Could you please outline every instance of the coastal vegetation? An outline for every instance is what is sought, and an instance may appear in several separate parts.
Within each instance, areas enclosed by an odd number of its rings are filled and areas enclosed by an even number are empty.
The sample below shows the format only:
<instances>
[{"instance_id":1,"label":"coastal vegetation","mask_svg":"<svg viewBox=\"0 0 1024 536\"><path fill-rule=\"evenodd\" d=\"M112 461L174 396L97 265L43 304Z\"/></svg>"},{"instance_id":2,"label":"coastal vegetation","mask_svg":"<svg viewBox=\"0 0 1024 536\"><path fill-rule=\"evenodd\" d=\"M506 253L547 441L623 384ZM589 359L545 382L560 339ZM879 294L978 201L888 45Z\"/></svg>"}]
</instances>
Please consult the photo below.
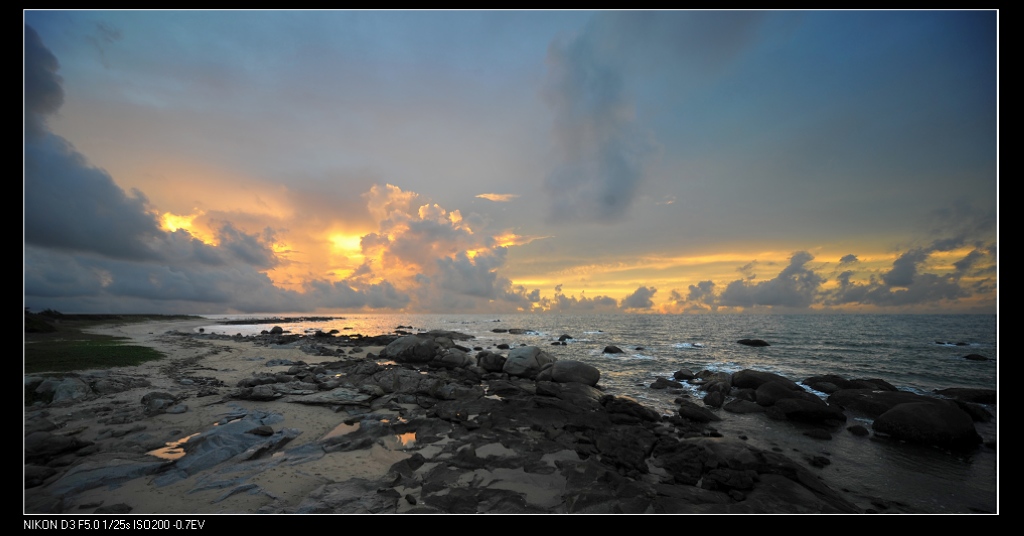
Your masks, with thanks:
<instances>
[{"instance_id":1,"label":"coastal vegetation","mask_svg":"<svg viewBox=\"0 0 1024 536\"><path fill-rule=\"evenodd\" d=\"M164 354L148 347L126 344L127 338L87 333L86 329L101 325L133 323L157 320L169 320L192 318L186 315L98 314L65 314L49 309L36 314L26 310L24 324L24 372L33 374L138 365L143 362L161 358Z\"/></svg>"}]
</instances>

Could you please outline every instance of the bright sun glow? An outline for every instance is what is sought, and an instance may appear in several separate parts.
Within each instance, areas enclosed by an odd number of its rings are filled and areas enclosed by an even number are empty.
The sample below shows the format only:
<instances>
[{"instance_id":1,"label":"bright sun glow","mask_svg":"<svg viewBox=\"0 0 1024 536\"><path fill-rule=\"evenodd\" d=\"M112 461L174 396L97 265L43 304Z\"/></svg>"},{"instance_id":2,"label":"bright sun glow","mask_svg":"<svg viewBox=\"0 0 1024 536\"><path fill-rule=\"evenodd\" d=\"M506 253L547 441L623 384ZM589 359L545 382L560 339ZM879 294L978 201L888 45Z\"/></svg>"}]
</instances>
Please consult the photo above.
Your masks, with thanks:
<instances>
[{"instance_id":1,"label":"bright sun glow","mask_svg":"<svg viewBox=\"0 0 1024 536\"><path fill-rule=\"evenodd\" d=\"M329 239L335 249L348 253L361 253L361 236L357 235L349 235L338 233L331 235Z\"/></svg>"},{"instance_id":2,"label":"bright sun glow","mask_svg":"<svg viewBox=\"0 0 1024 536\"><path fill-rule=\"evenodd\" d=\"M202 212L189 215L178 215L167 212L162 215L161 220L162 228L170 232L175 232L179 230L186 230L191 236L209 245L217 246L217 240L211 235L198 228L194 221L195 219L203 214Z\"/></svg>"}]
</instances>

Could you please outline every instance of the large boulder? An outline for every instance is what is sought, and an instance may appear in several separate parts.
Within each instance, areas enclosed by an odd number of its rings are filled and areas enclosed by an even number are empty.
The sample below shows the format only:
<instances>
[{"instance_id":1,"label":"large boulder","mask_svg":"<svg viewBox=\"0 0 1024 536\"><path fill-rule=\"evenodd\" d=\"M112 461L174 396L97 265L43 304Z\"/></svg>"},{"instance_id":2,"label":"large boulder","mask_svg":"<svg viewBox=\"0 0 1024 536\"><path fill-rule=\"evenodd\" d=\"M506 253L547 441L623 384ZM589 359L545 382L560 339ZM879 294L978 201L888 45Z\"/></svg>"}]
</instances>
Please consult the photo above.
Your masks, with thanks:
<instances>
[{"instance_id":1,"label":"large boulder","mask_svg":"<svg viewBox=\"0 0 1024 536\"><path fill-rule=\"evenodd\" d=\"M759 405L767 407L775 405L779 401L785 399L800 399L810 401L823 402L818 397L804 390L798 386L794 390L784 383L776 382L767 382L759 386L755 392L755 397L756 401Z\"/></svg>"},{"instance_id":2,"label":"large boulder","mask_svg":"<svg viewBox=\"0 0 1024 536\"><path fill-rule=\"evenodd\" d=\"M598 384L600 377L600 372L596 367L579 361L567 360L562 360L554 363L551 370L552 380L561 383L578 382L592 387Z\"/></svg>"},{"instance_id":3,"label":"large boulder","mask_svg":"<svg viewBox=\"0 0 1024 536\"><path fill-rule=\"evenodd\" d=\"M926 444L954 450L969 450L981 443L981 438L977 433L972 418L953 403L942 401L931 401L900 404L880 415L874 420L872 427L876 433L885 434L893 438L915 443Z\"/></svg>"},{"instance_id":4,"label":"large boulder","mask_svg":"<svg viewBox=\"0 0 1024 536\"><path fill-rule=\"evenodd\" d=\"M399 338L387 345L381 352L380 357L393 360L398 363L425 363L431 361L437 353L439 346L432 337L421 337L412 335Z\"/></svg>"},{"instance_id":5,"label":"large boulder","mask_svg":"<svg viewBox=\"0 0 1024 536\"><path fill-rule=\"evenodd\" d=\"M507 357L485 350L477 354L477 365L488 372L501 372Z\"/></svg>"},{"instance_id":6,"label":"large boulder","mask_svg":"<svg viewBox=\"0 0 1024 536\"><path fill-rule=\"evenodd\" d=\"M809 423L830 425L845 422L847 418L842 409L818 399L785 398L777 401L774 405L768 407L766 411L769 417Z\"/></svg>"},{"instance_id":7,"label":"large boulder","mask_svg":"<svg viewBox=\"0 0 1024 536\"><path fill-rule=\"evenodd\" d=\"M971 402L981 404L997 404L996 390L992 389L972 388L946 388L948 389L936 390L934 393L965 402Z\"/></svg>"},{"instance_id":8,"label":"large boulder","mask_svg":"<svg viewBox=\"0 0 1024 536\"><path fill-rule=\"evenodd\" d=\"M746 369L733 373L732 378L732 386L739 388L751 388L756 389L765 383L772 382L781 383L791 390L801 390L800 386L791 380L776 374L768 372Z\"/></svg>"},{"instance_id":9,"label":"large boulder","mask_svg":"<svg viewBox=\"0 0 1024 536\"><path fill-rule=\"evenodd\" d=\"M937 400L932 398L905 391L881 391L870 389L842 389L830 395L827 400L829 404L837 404L846 409L862 413L870 417L877 417L882 414L900 404L916 402L931 402Z\"/></svg>"},{"instance_id":10,"label":"large boulder","mask_svg":"<svg viewBox=\"0 0 1024 536\"><path fill-rule=\"evenodd\" d=\"M692 402L681 400L678 411L680 416L689 420L701 423L705 423L723 420L717 415L704 407Z\"/></svg>"},{"instance_id":11,"label":"large boulder","mask_svg":"<svg viewBox=\"0 0 1024 536\"><path fill-rule=\"evenodd\" d=\"M510 351L503 366L503 372L513 376L524 377L533 379L544 366L548 364L552 364L558 360L546 352L535 346L525 346L516 348Z\"/></svg>"},{"instance_id":12,"label":"large boulder","mask_svg":"<svg viewBox=\"0 0 1024 536\"><path fill-rule=\"evenodd\" d=\"M827 394L831 394L842 389L867 389L883 391L897 391L897 388L884 380L872 378L868 379L855 379L849 380L837 375L821 375L807 378L802 382L806 385L817 391L823 392Z\"/></svg>"}]
</instances>

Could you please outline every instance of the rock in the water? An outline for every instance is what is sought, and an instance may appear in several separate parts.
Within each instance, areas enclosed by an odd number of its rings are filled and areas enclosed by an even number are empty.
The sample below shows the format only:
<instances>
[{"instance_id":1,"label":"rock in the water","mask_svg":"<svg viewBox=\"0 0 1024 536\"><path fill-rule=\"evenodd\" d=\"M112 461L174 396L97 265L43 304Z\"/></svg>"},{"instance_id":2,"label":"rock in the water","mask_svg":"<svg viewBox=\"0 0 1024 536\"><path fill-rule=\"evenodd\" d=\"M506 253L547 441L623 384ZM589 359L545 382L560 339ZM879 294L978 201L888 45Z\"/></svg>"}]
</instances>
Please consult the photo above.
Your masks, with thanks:
<instances>
[{"instance_id":1,"label":"rock in the water","mask_svg":"<svg viewBox=\"0 0 1024 536\"><path fill-rule=\"evenodd\" d=\"M746 369L733 373L732 378L732 386L739 388L751 388L756 389L765 383L772 382L777 382L782 384L791 390L800 390L801 388L793 381L779 375L768 372Z\"/></svg>"},{"instance_id":2,"label":"rock in the water","mask_svg":"<svg viewBox=\"0 0 1024 536\"><path fill-rule=\"evenodd\" d=\"M756 347L763 347L770 346L770 344L763 340L759 339L742 339L737 341L737 343L744 345Z\"/></svg>"},{"instance_id":3,"label":"rock in the water","mask_svg":"<svg viewBox=\"0 0 1024 536\"><path fill-rule=\"evenodd\" d=\"M874 421L872 426L875 431L897 439L915 443L926 444L961 451L975 448L981 441L970 416L952 403L939 401L900 404L880 415Z\"/></svg>"}]
</instances>

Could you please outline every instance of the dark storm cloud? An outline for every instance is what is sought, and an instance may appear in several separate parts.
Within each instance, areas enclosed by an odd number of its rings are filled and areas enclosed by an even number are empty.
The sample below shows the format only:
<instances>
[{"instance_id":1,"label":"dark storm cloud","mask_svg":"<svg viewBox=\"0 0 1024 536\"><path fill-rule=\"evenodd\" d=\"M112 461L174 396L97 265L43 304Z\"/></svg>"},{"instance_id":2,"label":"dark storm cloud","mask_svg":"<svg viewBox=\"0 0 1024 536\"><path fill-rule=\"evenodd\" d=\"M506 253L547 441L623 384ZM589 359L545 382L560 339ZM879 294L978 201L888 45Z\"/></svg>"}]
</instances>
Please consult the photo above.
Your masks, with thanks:
<instances>
[{"instance_id":1,"label":"dark storm cloud","mask_svg":"<svg viewBox=\"0 0 1024 536\"><path fill-rule=\"evenodd\" d=\"M962 259L954 263L954 266L958 274L966 274L970 268L986 257L986 254L979 250L975 249Z\"/></svg>"},{"instance_id":2,"label":"dark storm cloud","mask_svg":"<svg viewBox=\"0 0 1024 536\"><path fill-rule=\"evenodd\" d=\"M714 282L710 280L699 281L696 285L689 285L687 294L684 296L677 290L671 290L671 298L675 305L683 308L684 311L716 311L718 306Z\"/></svg>"},{"instance_id":3,"label":"dark storm cloud","mask_svg":"<svg viewBox=\"0 0 1024 536\"><path fill-rule=\"evenodd\" d=\"M574 296L566 296L560 291L561 284L556 290L555 295L551 298L542 298L540 302L547 310L554 312L614 312L618 310L618 302L613 298L601 295L591 298L584 296L577 298Z\"/></svg>"},{"instance_id":4,"label":"dark storm cloud","mask_svg":"<svg viewBox=\"0 0 1024 536\"><path fill-rule=\"evenodd\" d=\"M25 241L30 244L73 251L96 253L117 258L154 259L156 255L151 248L151 241L161 233L153 216L147 212L147 201L140 192L125 193L106 172L89 165L84 157L63 139L48 132L46 128L46 118L58 110L63 101L61 79L56 73L59 64L31 27L25 26L25 107L26 121L24 193Z\"/></svg>"},{"instance_id":5,"label":"dark storm cloud","mask_svg":"<svg viewBox=\"0 0 1024 536\"><path fill-rule=\"evenodd\" d=\"M88 252L119 258L153 259L158 256L152 249L152 241L162 234L153 215L147 212L147 199L138 191L126 194L105 171L89 166L82 155L77 152L61 138L45 132L36 138L26 139L24 189L25 241L30 244L73 251Z\"/></svg>"},{"instance_id":6,"label":"dark storm cloud","mask_svg":"<svg viewBox=\"0 0 1024 536\"><path fill-rule=\"evenodd\" d=\"M923 249L912 249L902 254L894 261L891 269L882 275L882 280L886 286L907 286L911 284L918 272L918 266L928 258L930 251Z\"/></svg>"},{"instance_id":7,"label":"dark storm cloud","mask_svg":"<svg viewBox=\"0 0 1024 536\"><path fill-rule=\"evenodd\" d=\"M815 257L806 252L797 252L790 258L790 264L773 279L754 283L742 280L737 280L730 283L722 293L719 301L719 305L745 307L766 306L796 308L806 308L816 301L821 286L826 280L805 265Z\"/></svg>"},{"instance_id":8,"label":"dark storm cloud","mask_svg":"<svg viewBox=\"0 0 1024 536\"><path fill-rule=\"evenodd\" d=\"M274 267L278 261L270 246L274 238L272 229L266 229L262 236L245 233L237 229L229 223L224 223L217 232L219 242L219 248L238 260L257 269L266 269Z\"/></svg>"},{"instance_id":9,"label":"dark storm cloud","mask_svg":"<svg viewBox=\"0 0 1024 536\"><path fill-rule=\"evenodd\" d=\"M925 265L934 253L950 251L962 246L965 242L964 236L938 238L928 246L907 250L896 259L889 270L881 273L879 277L872 276L868 283L857 283L851 280L851 272L845 272L838 277L839 287L828 293L824 302L828 305L865 304L883 306L907 306L952 301L968 297L974 292L980 293L994 291L990 281L984 280L964 284L961 280L974 266L982 265L975 275L984 275L990 270L986 260L994 260L992 255L984 249L975 249L953 263L954 271L942 274L922 271Z\"/></svg>"},{"instance_id":10,"label":"dark storm cloud","mask_svg":"<svg viewBox=\"0 0 1024 536\"><path fill-rule=\"evenodd\" d=\"M615 221L622 218L631 204L644 177L644 163L655 147L648 133L634 122L632 102L624 87L623 74L615 59L605 56L600 42L601 36L586 31L581 35L567 41L553 43L549 49L546 99L554 115L553 135L559 161L545 180L544 186L552 201L550 219L554 221Z\"/></svg>"},{"instance_id":11,"label":"dark storm cloud","mask_svg":"<svg viewBox=\"0 0 1024 536\"><path fill-rule=\"evenodd\" d=\"M25 33L24 54L24 81L25 85L24 104L26 138L32 138L41 135L46 131L45 121L48 116L56 112L63 105L64 96L61 77L57 74L59 63L56 57L47 49L34 29L27 25L23 28Z\"/></svg>"},{"instance_id":12,"label":"dark storm cloud","mask_svg":"<svg viewBox=\"0 0 1024 536\"><path fill-rule=\"evenodd\" d=\"M650 309L654 304L652 297L657 292L657 288L641 286L634 292L623 299L621 305L621 309Z\"/></svg>"},{"instance_id":13,"label":"dark storm cloud","mask_svg":"<svg viewBox=\"0 0 1024 536\"><path fill-rule=\"evenodd\" d=\"M858 262L857 256L853 254L849 254L840 258L839 265L845 265L850 264Z\"/></svg>"},{"instance_id":14,"label":"dark storm cloud","mask_svg":"<svg viewBox=\"0 0 1024 536\"><path fill-rule=\"evenodd\" d=\"M498 297L499 288L498 284L499 280L496 270L505 263L506 248L497 248L491 253L478 254L471 260L465 252L461 252L452 258L444 257L436 260L439 271L439 284L443 289L471 296L493 299ZM502 283L508 283L503 278Z\"/></svg>"}]
</instances>

